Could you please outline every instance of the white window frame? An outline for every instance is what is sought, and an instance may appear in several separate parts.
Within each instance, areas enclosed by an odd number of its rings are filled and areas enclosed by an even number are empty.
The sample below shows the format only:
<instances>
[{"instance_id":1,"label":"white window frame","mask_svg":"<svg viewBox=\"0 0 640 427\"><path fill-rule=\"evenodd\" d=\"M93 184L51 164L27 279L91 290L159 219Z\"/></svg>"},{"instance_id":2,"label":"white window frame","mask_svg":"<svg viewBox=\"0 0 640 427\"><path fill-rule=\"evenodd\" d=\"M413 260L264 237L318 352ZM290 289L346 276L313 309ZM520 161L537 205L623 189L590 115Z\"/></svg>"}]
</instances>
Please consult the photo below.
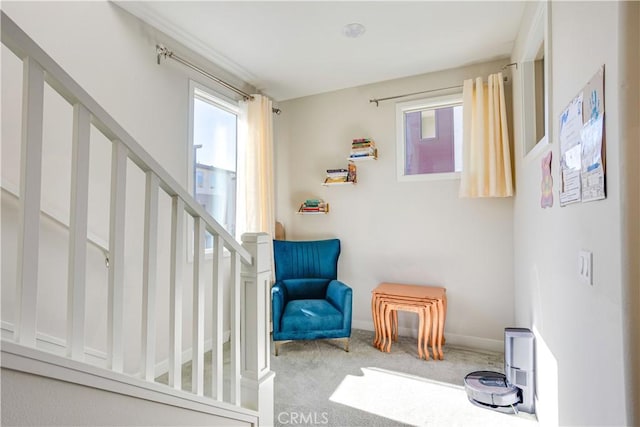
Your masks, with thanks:
<instances>
[{"instance_id":1,"label":"white window frame","mask_svg":"<svg viewBox=\"0 0 640 427\"><path fill-rule=\"evenodd\" d=\"M418 174L408 175L405 174L405 157L406 153L405 146L405 113L411 111L426 109L433 109L452 106L462 105L462 92L441 96L424 98L401 102L396 103L396 160L397 178L398 182L434 181L441 180L445 180L460 179L461 172L437 173Z\"/></svg>"},{"instance_id":2,"label":"white window frame","mask_svg":"<svg viewBox=\"0 0 640 427\"><path fill-rule=\"evenodd\" d=\"M538 4L529 28L522 55L518 59L521 69L521 81L522 123L521 132L523 157L527 160L535 159L544 151L551 142L549 120L551 84L551 56L549 46L549 23L548 4L546 0L541 0ZM536 141L536 120L535 101L535 80L534 61L542 45L544 56L544 136Z\"/></svg>"},{"instance_id":3,"label":"white window frame","mask_svg":"<svg viewBox=\"0 0 640 427\"><path fill-rule=\"evenodd\" d=\"M240 121L240 107L238 101L224 95L208 86L202 84L193 80L189 80L188 117L188 141L187 152L187 179L188 191L191 196L195 198L194 189L194 163L195 159L194 140L194 103L196 95L196 89L210 96L209 100L218 107L228 111L238 116L238 124ZM193 220L189 214L186 223L188 224L187 255L189 263L193 261ZM212 259L213 248L206 248L205 253L206 259ZM230 252L224 247L224 257L230 257ZM236 158L236 172L238 171ZM236 187L236 197L238 190ZM238 155L238 151L236 151L236 156ZM240 129L237 130L239 135Z\"/></svg>"}]
</instances>

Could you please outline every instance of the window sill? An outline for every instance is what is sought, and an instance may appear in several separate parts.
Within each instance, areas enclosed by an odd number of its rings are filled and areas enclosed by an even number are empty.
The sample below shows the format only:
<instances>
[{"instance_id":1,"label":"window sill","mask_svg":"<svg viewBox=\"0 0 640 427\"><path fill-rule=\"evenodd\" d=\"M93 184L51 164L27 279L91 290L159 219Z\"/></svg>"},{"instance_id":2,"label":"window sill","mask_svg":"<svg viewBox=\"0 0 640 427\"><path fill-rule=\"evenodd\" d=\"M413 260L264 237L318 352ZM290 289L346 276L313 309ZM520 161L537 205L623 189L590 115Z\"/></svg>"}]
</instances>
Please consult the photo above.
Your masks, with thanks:
<instances>
[{"instance_id":1,"label":"window sill","mask_svg":"<svg viewBox=\"0 0 640 427\"><path fill-rule=\"evenodd\" d=\"M544 152L550 145L547 136L545 136L527 153L526 153L524 157L526 162L528 163L535 159L539 158L540 154Z\"/></svg>"},{"instance_id":2,"label":"window sill","mask_svg":"<svg viewBox=\"0 0 640 427\"><path fill-rule=\"evenodd\" d=\"M400 182L414 182L431 181L454 180L459 180L462 172L452 172L450 173L438 173L430 174L408 175L398 175L397 179L399 183Z\"/></svg>"}]
</instances>

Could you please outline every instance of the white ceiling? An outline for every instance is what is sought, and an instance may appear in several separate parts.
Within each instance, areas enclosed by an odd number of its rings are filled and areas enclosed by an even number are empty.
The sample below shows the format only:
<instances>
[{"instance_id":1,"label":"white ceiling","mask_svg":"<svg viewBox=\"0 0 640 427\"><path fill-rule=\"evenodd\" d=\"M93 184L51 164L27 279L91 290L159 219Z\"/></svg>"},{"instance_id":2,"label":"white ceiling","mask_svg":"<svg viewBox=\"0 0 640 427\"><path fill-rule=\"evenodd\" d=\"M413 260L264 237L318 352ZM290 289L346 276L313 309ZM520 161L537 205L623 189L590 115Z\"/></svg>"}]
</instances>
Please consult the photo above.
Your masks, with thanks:
<instances>
[{"instance_id":1,"label":"white ceiling","mask_svg":"<svg viewBox=\"0 0 640 427\"><path fill-rule=\"evenodd\" d=\"M507 1L490 2L480 1L420 1L406 2L392 1L356 2L302 1L278 2L161 1L122 2L118 5L251 84L278 101L355 86L455 67L509 56L520 24L525 2ZM341 34L344 25L355 22L362 23L367 30L360 38L350 39Z\"/></svg>"}]
</instances>

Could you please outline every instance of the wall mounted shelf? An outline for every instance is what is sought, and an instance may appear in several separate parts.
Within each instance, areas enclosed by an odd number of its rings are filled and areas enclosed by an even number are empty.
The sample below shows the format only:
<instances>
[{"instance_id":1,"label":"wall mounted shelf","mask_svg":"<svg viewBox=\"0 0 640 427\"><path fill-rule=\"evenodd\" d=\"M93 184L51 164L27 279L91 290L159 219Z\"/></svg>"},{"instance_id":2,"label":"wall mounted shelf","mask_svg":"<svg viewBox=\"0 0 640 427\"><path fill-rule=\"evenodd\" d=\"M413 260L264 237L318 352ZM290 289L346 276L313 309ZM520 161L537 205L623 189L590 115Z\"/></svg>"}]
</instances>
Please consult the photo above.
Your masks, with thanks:
<instances>
[{"instance_id":1,"label":"wall mounted shelf","mask_svg":"<svg viewBox=\"0 0 640 427\"><path fill-rule=\"evenodd\" d=\"M301 215L325 215L329 213L327 212L307 212L297 211L296 214Z\"/></svg>"},{"instance_id":2,"label":"wall mounted shelf","mask_svg":"<svg viewBox=\"0 0 640 427\"><path fill-rule=\"evenodd\" d=\"M330 209L328 203L321 199L308 199L302 203L296 213L303 215L318 215L327 214Z\"/></svg>"},{"instance_id":3,"label":"wall mounted shelf","mask_svg":"<svg viewBox=\"0 0 640 427\"><path fill-rule=\"evenodd\" d=\"M350 157L347 158L348 161L355 162L368 161L373 160L377 160L377 155L372 155L370 156Z\"/></svg>"},{"instance_id":4,"label":"wall mounted shelf","mask_svg":"<svg viewBox=\"0 0 640 427\"><path fill-rule=\"evenodd\" d=\"M336 186L349 185L353 185L357 183L357 181L350 181L332 182L328 182L326 181L320 185L325 186Z\"/></svg>"}]
</instances>

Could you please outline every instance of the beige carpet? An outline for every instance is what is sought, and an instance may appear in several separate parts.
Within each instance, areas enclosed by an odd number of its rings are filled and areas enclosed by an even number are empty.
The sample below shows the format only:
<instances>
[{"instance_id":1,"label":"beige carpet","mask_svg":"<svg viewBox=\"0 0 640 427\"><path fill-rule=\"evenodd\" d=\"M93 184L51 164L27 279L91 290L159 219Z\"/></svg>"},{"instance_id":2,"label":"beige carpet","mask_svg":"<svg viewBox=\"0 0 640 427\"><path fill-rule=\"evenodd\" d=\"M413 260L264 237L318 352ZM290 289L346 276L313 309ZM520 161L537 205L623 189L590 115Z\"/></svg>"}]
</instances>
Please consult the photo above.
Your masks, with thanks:
<instances>
[{"instance_id":1,"label":"beige carpet","mask_svg":"<svg viewBox=\"0 0 640 427\"><path fill-rule=\"evenodd\" d=\"M272 370L276 372L275 387L275 425L379 426L413 425L428 426L536 426L535 418L524 414L517 416L504 414L476 407L469 402L463 387L464 376L470 372L480 370L503 371L503 353L480 352L448 345L444 346L445 360L439 361L417 359L416 339L402 337L392 347L391 353L382 353L372 346L373 332L353 330L349 354L342 350L341 343L325 340L292 342L282 345L280 356L271 358Z\"/></svg>"},{"instance_id":2,"label":"beige carpet","mask_svg":"<svg viewBox=\"0 0 640 427\"><path fill-rule=\"evenodd\" d=\"M444 346L445 360L439 361L418 359L415 338L402 337L392 347L391 353L382 353L372 346L373 332L353 329L349 353L344 351L340 342L330 340L298 341L284 344L278 357L274 356L272 343L271 369L275 372L275 426L398 426L409 425L434 427L465 426L493 426L536 427L535 417L528 414L508 415L476 407L469 402L463 387L463 379L467 373L479 370L503 371L503 353L477 351L448 345ZM183 388L190 388L191 363L183 365ZM210 388L210 352L205 357L205 391ZM229 364L228 344L225 348L225 375ZM167 378L164 374L157 382L166 383ZM226 395L229 382L225 377L224 386Z\"/></svg>"}]
</instances>

